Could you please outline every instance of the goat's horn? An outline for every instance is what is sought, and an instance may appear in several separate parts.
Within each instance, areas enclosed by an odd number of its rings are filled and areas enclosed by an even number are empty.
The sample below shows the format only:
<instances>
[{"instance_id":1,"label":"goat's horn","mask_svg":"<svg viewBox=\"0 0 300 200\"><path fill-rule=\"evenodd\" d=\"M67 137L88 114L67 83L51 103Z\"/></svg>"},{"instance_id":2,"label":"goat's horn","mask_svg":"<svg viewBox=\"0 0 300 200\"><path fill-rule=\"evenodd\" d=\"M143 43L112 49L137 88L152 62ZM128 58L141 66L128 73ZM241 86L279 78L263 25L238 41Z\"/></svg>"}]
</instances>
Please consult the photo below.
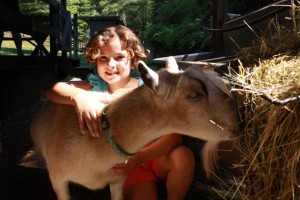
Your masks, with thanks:
<instances>
[{"instance_id":1,"label":"goat's horn","mask_svg":"<svg viewBox=\"0 0 300 200\"><path fill-rule=\"evenodd\" d=\"M142 61L138 61L137 66L139 73L144 82L144 84L151 88L156 94L157 92L157 88L159 81L159 77L157 73L151 69Z\"/></svg>"},{"instance_id":2,"label":"goat's horn","mask_svg":"<svg viewBox=\"0 0 300 200\"><path fill-rule=\"evenodd\" d=\"M166 67L167 71L169 71L171 73L178 73L179 70L178 67L177 63L174 57L170 56L169 58L168 56L166 63Z\"/></svg>"}]
</instances>

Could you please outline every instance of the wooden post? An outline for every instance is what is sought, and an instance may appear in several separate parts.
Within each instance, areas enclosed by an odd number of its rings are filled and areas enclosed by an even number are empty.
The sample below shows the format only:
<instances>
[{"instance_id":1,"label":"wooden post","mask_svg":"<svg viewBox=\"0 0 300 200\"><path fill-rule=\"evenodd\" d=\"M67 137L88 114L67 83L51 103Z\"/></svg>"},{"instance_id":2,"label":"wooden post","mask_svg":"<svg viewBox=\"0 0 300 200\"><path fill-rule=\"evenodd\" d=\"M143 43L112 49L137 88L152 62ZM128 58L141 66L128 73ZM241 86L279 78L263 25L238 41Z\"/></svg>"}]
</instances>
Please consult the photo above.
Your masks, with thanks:
<instances>
[{"instance_id":1,"label":"wooden post","mask_svg":"<svg viewBox=\"0 0 300 200\"><path fill-rule=\"evenodd\" d=\"M65 8L66 11L66 0L61 0L61 4L63 8ZM67 57L67 52L66 51L62 51L62 57ZM71 51L71 50L70 49L70 51Z\"/></svg>"},{"instance_id":2,"label":"wooden post","mask_svg":"<svg viewBox=\"0 0 300 200\"><path fill-rule=\"evenodd\" d=\"M223 24L225 20L225 17L227 13L228 9L228 0L215 0L213 1L212 16L212 29L221 29L223 28ZM214 51L218 51L223 50L223 34L224 33L215 31L213 32L212 33L212 50Z\"/></svg>"},{"instance_id":3,"label":"wooden post","mask_svg":"<svg viewBox=\"0 0 300 200\"><path fill-rule=\"evenodd\" d=\"M78 15L76 14L74 14L73 21L73 37L74 47L73 45L74 49L73 49L74 51L74 58L78 58Z\"/></svg>"},{"instance_id":4,"label":"wooden post","mask_svg":"<svg viewBox=\"0 0 300 200\"><path fill-rule=\"evenodd\" d=\"M66 10L66 0L61 0L61 4Z\"/></svg>"},{"instance_id":5,"label":"wooden post","mask_svg":"<svg viewBox=\"0 0 300 200\"><path fill-rule=\"evenodd\" d=\"M50 3L50 24L53 29L55 33L55 35L50 35L50 53L52 57L57 57L58 47L58 34L59 36L58 21L59 20L58 17L59 17L58 13L58 9L53 6Z\"/></svg>"}]
</instances>

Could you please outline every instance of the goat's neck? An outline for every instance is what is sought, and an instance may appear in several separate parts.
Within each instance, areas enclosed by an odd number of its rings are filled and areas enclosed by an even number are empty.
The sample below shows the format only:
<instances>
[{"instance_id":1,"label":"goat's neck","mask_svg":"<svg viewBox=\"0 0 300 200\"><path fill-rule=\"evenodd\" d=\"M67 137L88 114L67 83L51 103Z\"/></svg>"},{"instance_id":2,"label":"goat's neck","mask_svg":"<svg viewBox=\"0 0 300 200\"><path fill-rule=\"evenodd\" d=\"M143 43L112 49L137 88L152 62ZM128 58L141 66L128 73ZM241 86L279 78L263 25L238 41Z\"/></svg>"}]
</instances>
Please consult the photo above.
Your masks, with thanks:
<instances>
[{"instance_id":1,"label":"goat's neck","mask_svg":"<svg viewBox=\"0 0 300 200\"><path fill-rule=\"evenodd\" d=\"M114 137L117 143L121 145L126 151L131 152L136 152L144 146L151 141L168 133L170 133L171 129L170 124L166 122L170 120L162 110L146 95L137 93L128 97L117 100L111 104L109 108L108 115L110 126L110 132Z\"/></svg>"}]
</instances>

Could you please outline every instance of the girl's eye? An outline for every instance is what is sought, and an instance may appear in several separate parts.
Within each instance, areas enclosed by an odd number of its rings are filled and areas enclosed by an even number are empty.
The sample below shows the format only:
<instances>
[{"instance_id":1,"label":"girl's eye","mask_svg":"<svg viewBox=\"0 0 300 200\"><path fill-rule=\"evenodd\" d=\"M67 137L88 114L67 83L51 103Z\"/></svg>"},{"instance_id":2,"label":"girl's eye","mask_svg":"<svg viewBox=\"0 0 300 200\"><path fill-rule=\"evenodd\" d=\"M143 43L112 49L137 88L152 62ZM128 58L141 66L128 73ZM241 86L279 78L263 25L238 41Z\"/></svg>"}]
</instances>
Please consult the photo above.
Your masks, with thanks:
<instances>
[{"instance_id":1,"label":"girl's eye","mask_svg":"<svg viewBox=\"0 0 300 200\"><path fill-rule=\"evenodd\" d=\"M115 59L118 61L121 61L125 59L125 57L123 56L119 56Z\"/></svg>"},{"instance_id":2,"label":"girl's eye","mask_svg":"<svg viewBox=\"0 0 300 200\"><path fill-rule=\"evenodd\" d=\"M106 61L108 59L104 56L100 56L98 59L101 61Z\"/></svg>"}]
</instances>

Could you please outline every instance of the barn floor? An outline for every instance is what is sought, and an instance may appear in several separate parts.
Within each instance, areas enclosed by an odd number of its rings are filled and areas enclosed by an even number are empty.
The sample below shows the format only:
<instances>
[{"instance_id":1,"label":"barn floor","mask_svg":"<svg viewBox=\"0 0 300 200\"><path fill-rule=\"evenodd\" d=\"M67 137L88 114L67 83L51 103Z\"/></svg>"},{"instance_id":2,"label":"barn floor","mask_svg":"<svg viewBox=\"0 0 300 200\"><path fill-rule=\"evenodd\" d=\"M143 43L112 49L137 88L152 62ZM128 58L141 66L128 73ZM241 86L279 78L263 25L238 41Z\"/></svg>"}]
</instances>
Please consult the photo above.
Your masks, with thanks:
<instances>
[{"instance_id":1,"label":"barn floor","mask_svg":"<svg viewBox=\"0 0 300 200\"><path fill-rule=\"evenodd\" d=\"M32 150L33 148L32 142L29 135L29 127L32 118L41 105L41 103L37 103L24 110L0 122L0 200L54 200L56 197L49 180L48 175L43 163L36 153ZM206 200L231 199L229 194L227 199L225 196L227 185L223 183L214 181L209 182L205 180L201 165L199 153L199 149L202 143L200 141L190 138L185 138L186 143L194 151L197 163L194 181L186 197L187 200ZM107 187L101 190L92 191L78 185L70 184L70 190L73 200L101 200L99 199L108 200L110 196L109 188ZM166 192L163 184L158 184L159 195L159 199L162 200L166 199ZM226 172L221 174L222 179L230 181L231 177L230 175L223 176Z\"/></svg>"}]
</instances>

